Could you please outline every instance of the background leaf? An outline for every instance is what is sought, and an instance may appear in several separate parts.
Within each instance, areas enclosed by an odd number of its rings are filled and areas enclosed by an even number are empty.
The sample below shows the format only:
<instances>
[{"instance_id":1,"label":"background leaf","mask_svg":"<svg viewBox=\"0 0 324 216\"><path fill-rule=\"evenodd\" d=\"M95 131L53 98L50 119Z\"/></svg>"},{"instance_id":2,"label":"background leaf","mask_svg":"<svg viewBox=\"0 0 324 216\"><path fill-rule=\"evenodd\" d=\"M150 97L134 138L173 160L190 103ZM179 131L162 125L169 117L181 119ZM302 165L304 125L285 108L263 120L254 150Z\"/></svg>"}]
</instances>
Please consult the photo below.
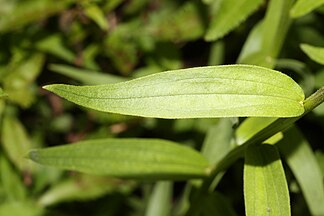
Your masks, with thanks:
<instances>
[{"instance_id":1,"label":"background leaf","mask_svg":"<svg viewBox=\"0 0 324 216\"><path fill-rule=\"evenodd\" d=\"M157 182L154 187L149 201L145 215L146 216L169 216L171 212L172 192L172 182L168 182L164 181L165 182Z\"/></svg>"},{"instance_id":2,"label":"background leaf","mask_svg":"<svg viewBox=\"0 0 324 216\"><path fill-rule=\"evenodd\" d=\"M4 91L3 93L3 91L0 87L0 98L8 96L7 95Z\"/></svg>"},{"instance_id":3,"label":"background leaf","mask_svg":"<svg viewBox=\"0 0 324 216\"><path fill-rule=\"evenodd\" d=\"M266 15L262 21L260 21L258 25L256 25L250 34L246 43L243 49L244 53L239 58L239 63L252 64L272 68L275 66L276 59L279 54L281 49L287 32L290 26L291 20L289 15L289 11L292 5L293 1L291 0L271 0L268 5Z\"/></svg>"},{"instance_id":4,"label":"background leaf","mask_svg":"<svg viewBox=\"0 0 324 216\"><path fill-rule=\"evenodd\" d=\"M230 117L238 116L289 117L301 115L303 112L303 107L301 103L304 98L301 88L290 78L285 75L275 71L259 67L243 65L232 65L230 66L220 66L195 68L178 70L161 73L136 79L126 82L108 85L94 86L73 86L60 84L45 86L44 88L80 105L100 111L147 117L172 118Z\"/></svg>"},{"instance_id":5,"label":"background leaf","mask_svg":"<svg viewBox=\"0 0 324 216\"><path fill-rule=\"evenodd\" d=\"M50 69L55 72L59 73L72 78L81 82L84 84L93 85L98 84L96 85L103 84L114 83L124 81L128 80L127 79L123 77L119 76L115 76L108 73L102 73L90 70L73 67L65 65L53 64L51 66L50 64Z\"/></svg>"},{"instance_id":6,"label":"background leaf","mask_svg":"<svg viewBox=\"0 0 324 216\"><path fill-rule=\"evenodd\" d=\"M205 40L210 41L216 40L222 37L232 30L236 27L255 11L261 4L264 0L243 0L239 1L231 0L223 0L219 9L213 16L208 29L205 36Z\"/></svg>"},{"instance_id":7,"label":"background leaf","mask_svg":"<svg viewBox=\"0 0 324 216\"><path fill-rule=\"evenodd\" d=\"M309 13L318 7L324 4L324 0L297 0L297 1L292 8L290 12L290 13L293 18L297 18L298 17L303 16Z\"/></svg>"},{"instance_id":8,"label":"background leaf","mask_svg":"<svg viewBox=\"0 0 324 216\"><path fill-rule=\"evenodd\" d=\"M29 157L36 162L44 165L53 166L58 168L74 170L91 174L102 175L106 175L125 178L155 179L179 179L202 178L208 176L208 164L205 158L192 149L169 141L150 139L104 139L100 140L85 141L77 144L63 146L37 150L33 150L29 153Z\"/></svg>"},{"instance_id":9,"label":"background leaf","mask_svg":"<svg viewBox=\"0 0 324 216\"><path fill-rule=\"evenodd\" d=\"M284 171L280 159L279 154L275 146L264 144L257 146L250 146L246 149L244 169L244 195L246 214L248 216L265 216L269 215L284 216L290 216L290 210L289 193Z\"/></svg>"},{"instance_id":10,"label":"background leaf","mask_svg":"<svg viewBox=\"0 0 324 216\"><path fill-rule=\"evenodd\" d=\"M304 196L310 211L312 215L324 215L324 188L323 179L320 168L318 164L315 156L307 140L303 137L302 132L295 127L293 127L285 133L284 139L278 143L279 150L283 155L294 175L295 176Z\"/></svg>"},{"instance_id":11,"label":"background leaf","mask_svg":"<svg viewBox=\"0 0 324 216\"><path fill-rule=\"evenodd\" d=\"M317 47L306 44L301 44L300 46L304 53L310 58L314 61L320 64L324 65L324 47Z\"/></svg>"}]
</instances>

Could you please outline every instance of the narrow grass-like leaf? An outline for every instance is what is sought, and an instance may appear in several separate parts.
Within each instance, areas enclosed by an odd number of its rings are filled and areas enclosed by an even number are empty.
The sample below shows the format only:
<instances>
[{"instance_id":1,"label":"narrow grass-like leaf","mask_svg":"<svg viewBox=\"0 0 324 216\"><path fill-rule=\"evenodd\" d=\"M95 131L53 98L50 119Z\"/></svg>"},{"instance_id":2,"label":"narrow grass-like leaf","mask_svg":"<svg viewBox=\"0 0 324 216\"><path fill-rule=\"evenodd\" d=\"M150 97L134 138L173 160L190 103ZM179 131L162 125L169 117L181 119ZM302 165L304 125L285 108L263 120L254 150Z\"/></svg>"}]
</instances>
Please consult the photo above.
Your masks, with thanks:
<instances>
[{"instance_id":1,"label":"narrow grass-like leaf","mask_svg":"<svg viewBox=\"0 0 324 216\"><path fill-rule=\"evenodd\" d=\"M162 182L157 182L155 186L154 187L152 194L148 203L148 206L146 211L145 216L170 216L172 197L172 183L167 181L160 181Z\"/></svg>"},{"instance_id":2,"label":"narrow grass-like leaf","mask_svg":"<svg viewBox=\"0 0 324 216\"><path fill-rule=\"evenodd\" d=\"M110 74L104 73L100 73L93 71L90 70L77 68L65 65L56 64L52 64L51 66L50 64L50 70L59 73L77 80L85 84L92 85L97 84L103 84L114 83L124 81L128 80L127 79L122 77L116 76Z\"/></svg>"},{"instance_id":3,"label":"narrow grass-like leaf","mask_svg":"<svg viewBox=\"0 0 324 216\"><path fill-rule=\"evenodd\" d=\"M77 104L90 108L101 111L147 117L170 118L191 118L214 117L261 116L259 117L291 117L301 115L304 111L303 104L304 94L301 88L289 77L279 72L272 70L260 67L245 65L230 65L226 66L218 66L202 67L170 71L152 75L120 83L96 86L76 86L60 84L49 85L44 88L57 94Z\"/></svg>"},{"instance_id":4,"label":"narrow grass-like leaf","mask_svg":"<svg viewBox=\"0 0 324 216\"><path fill-rule=\"evenodd\" d=\"M324 65L324 47L319 47L313 46L306 44L301 44L300 46L304 53L310 58L314 61L320 64Z\"/></svg>"},{"instance_id":5,"label":"narrow grass-like leaf","mask_svg":"<svg viewBox=\"0 0 324 216\"><path fill-rule=\"evenodd\" d=\"M222 1L221 6L218 13L215 13L214 17L212 17L212 20L206 34L205 39L208 41L216 40L222 37L236 27L249 16L259 7L263 0L243 0L239 1L233 0L225 0L227 1Z\"/></svg>"},{"instance_id":6,"label":"narrow grass-like leaf","mask_svg":"<svg viewBox=\"0 0 324 216\"><path fill-rule=\"evenodd\" d=\"M323 180L320 167L312 150L311 147L300 131L295 127L293 127L285 133L284 139L278 144L279 150L284 156L289 166L297 180L300 187L305 198L308 207L312 215L324 215L324 189Z\"/></svg>"},{"instance_id":7,"label":"narrow grass-like leaf","mask_svg":"<svg viewBox=\"0 0 324 216\"><path fill-rule=\"evenodd\" d=\"M209 170L207 160L197 152L190 148L170 141L151 139L102 139L100 140L94 140L84 141L76 144L37 150L33 150L29 153L29 157L34 161L41 164L69 170L73 170L96 175L106 175L124 178L151 179L179 179L202 178L207 177Z\"/></svg>"},{"instance_id":8,"label":"narrow grass-like leaf","mask_svg":"<svg viewBox=\"0 0 324 216\"><path fill-rule=\"evenodd\" d=\"M291 10L290 13L291 17L295 18L298 17L305 15L309 13L318 7L319 7L324 4L324 0L298 0L294 5Z\"/></svg>"},{"instance_id":9,"label":"narrow grass-like leaf","mask_svg":"<svg viewBox=\"0 0 324 216\"><path fill-rule=\"evenodd\" d=\"M245 156L244 175L244 194L246 213L247 216L290 216L290 211L289 194L284 172L278 152L275 146L271 145L263 144L259 145L249 146L246 150Z\"/></svg>"}]
</instances>

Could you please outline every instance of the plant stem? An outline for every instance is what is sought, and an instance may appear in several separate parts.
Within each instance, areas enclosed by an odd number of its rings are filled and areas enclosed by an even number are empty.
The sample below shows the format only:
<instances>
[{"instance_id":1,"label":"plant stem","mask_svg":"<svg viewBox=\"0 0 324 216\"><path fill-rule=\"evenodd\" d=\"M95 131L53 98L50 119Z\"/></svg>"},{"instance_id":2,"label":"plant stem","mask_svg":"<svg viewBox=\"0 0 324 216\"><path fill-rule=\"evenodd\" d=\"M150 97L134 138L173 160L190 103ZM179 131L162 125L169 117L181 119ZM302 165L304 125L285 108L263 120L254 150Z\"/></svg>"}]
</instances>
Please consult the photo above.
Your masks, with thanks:
<instances>
[{"instance_id":1,"label":"plant stem","mask_svg":"<svg viewBox=\"0 0 324 216\"><path fill-rule=\"evenodd\" d=\"M305 111L301 116L290 118L279 118L269 125L254 135L253 137L234 149L221 160L214 168L208 178L204 180L201 186L194 195L190 208L187 215L196 215L199 211L199 200L204 194L208 193L210 186L215 178L221 171L225 170L229 167L238 159L243 156L246 147L253 144L261 144L265 140L269 138L279 132L288 129L295 122L302 117L311 111L319 105L324 102L324 87L321 88L305 100L304 101L304 107Z\"/></svg>"}]
</instances>

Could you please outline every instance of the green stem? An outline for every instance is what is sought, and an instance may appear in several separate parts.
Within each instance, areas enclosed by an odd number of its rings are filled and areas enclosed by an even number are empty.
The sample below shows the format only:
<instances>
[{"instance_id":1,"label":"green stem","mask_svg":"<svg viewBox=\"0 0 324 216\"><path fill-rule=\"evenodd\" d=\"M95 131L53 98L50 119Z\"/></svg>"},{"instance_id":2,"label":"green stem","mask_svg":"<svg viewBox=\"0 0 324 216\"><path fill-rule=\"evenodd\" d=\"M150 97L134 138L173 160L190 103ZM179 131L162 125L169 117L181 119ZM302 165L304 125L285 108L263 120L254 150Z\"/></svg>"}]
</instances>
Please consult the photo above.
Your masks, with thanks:
<instances>
[{"instance_id":1,"label":"green stem","mask_svg":"<svg viewBox=\"0 0 324 216\"><path fill-rule=\"evenodd\" d=\"M221 171L225 170L229 167L238 159L243 156L246 147L255 144L259 144L279 132L288 129L295 122L302 117L311 111L319 105L324 102L324 87L322 87L304 101L304 107L305 111L304 111L303 115L297 117L289 118L279 118L271 124L254 135L253 137L234 149L221 160L214 168L208 178L205 179L201 186L195 194L191 203L191 205L187 215L196 215L199 211L199 200L204 194L208 193L210 186L215 178Z\"/></svg>"}]
</instances>

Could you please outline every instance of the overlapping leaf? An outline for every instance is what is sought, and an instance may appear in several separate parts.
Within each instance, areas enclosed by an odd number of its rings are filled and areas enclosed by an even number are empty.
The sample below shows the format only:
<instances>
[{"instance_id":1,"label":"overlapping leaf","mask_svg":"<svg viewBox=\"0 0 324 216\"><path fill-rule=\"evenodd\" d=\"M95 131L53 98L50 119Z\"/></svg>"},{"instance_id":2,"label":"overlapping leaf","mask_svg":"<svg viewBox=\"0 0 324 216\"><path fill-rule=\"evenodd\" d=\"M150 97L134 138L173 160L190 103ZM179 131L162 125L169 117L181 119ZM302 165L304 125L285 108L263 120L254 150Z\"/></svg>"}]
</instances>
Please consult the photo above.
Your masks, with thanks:
<instances>
[{"instance_id":1,"label":"overlapping leaf","mask_svg":"<svg viewBox=\"0 0 324 216\"><path fill-rule=\"evenodd\" d=\"M53 64L49 66L51 70L56 72L67 76L77 80L85 84L92 85L97 84L105 84L118 82L122 81L126 81L126 78L121 77L113 75L106 73L101 73L85 69L77 68L65 65Z\"/></svg>"},{"instance_id":2,"label":"overlapping leaf","mask_svg":"<svg viewBox=\"0 0 324 216\"><path fill-rule=\"evenodd\" d=\"M292 128L286 132L284 138L278 145L281 152L284 156L289 166L297 180L300 187L304 196L310 211L312 215L324 215L324 191L323 180L321 171L320 167L312 150L310 145L297 128Z\"/></svg>"},{"instance_id":3,"label":"overlapping leaf","mask_svg":"<svg viewBox=\"0 0 324 216\"><path fill-rule=\"evenodd\" d=\"M147 117L170 118L190 118L213 117L248 116L275 117L291 117L301 115L304 111L303 105L304 95L301 88L289 77L279 72L261 67L242 65L229 65L227 66L216 66L185 69L165 72L144 77L125 82L113 84L94 86L76 86L60 84L45 86L44 88L57 94L77 104L90 108L101 111Z\"/></svg>"},{"instance_id":4,"label":"overlapping leaf","mask_svg":"<svg viewBox=\"0 0 324 216\"><path fill-rule=\"evenodd\" d=\"M213 16L209 27L205 36L205 39L208 41L216 40L222 37L236 27L256 10L260 5L264 1L260 0L242 0L240 1L232 0L221 1L221 5L218 12Z\"/></svg>"},{"instance_id":5,"label":"overlapping leaf","mask_svg":"<svg viewBox=\"0 0 324 216\"><path fill-rule=\"evenodd\" d=\"M91 174L112 176L126 178L151 179L179 179L202 178L207 177L209 170L207 160L197 152L190 148L169 141L150 139L102 139L100 140L92 140L81 142L76 144L37 150L33 150L29 153L29 157L34 161L41 164L69 170L74 170Z\"/></svg>"},{"instance_id":6,"label":"overlapping leaf","mask_svg":"<svg viewBox=\"0 0 324 216\"><path fill-rule=\"evenodd\" d=\"M324 47L318 47L306 44L301 44L300 46L304 53L306 53L308 57L312 59L314 61L320 64L324 65Z\"/></svg>"},{"instance_id":7,"label":"overlapping leaf","mask_svg":"<svg viewBox=\"0 0 324 216\"><path fill-rule=\"evenodd\" d=\"M309 13L318 7L324 4L324 0L298 0L294 5L290 12L291 16L295 18L298 17L305 15Z\"/></svg>"}]
</instances>

